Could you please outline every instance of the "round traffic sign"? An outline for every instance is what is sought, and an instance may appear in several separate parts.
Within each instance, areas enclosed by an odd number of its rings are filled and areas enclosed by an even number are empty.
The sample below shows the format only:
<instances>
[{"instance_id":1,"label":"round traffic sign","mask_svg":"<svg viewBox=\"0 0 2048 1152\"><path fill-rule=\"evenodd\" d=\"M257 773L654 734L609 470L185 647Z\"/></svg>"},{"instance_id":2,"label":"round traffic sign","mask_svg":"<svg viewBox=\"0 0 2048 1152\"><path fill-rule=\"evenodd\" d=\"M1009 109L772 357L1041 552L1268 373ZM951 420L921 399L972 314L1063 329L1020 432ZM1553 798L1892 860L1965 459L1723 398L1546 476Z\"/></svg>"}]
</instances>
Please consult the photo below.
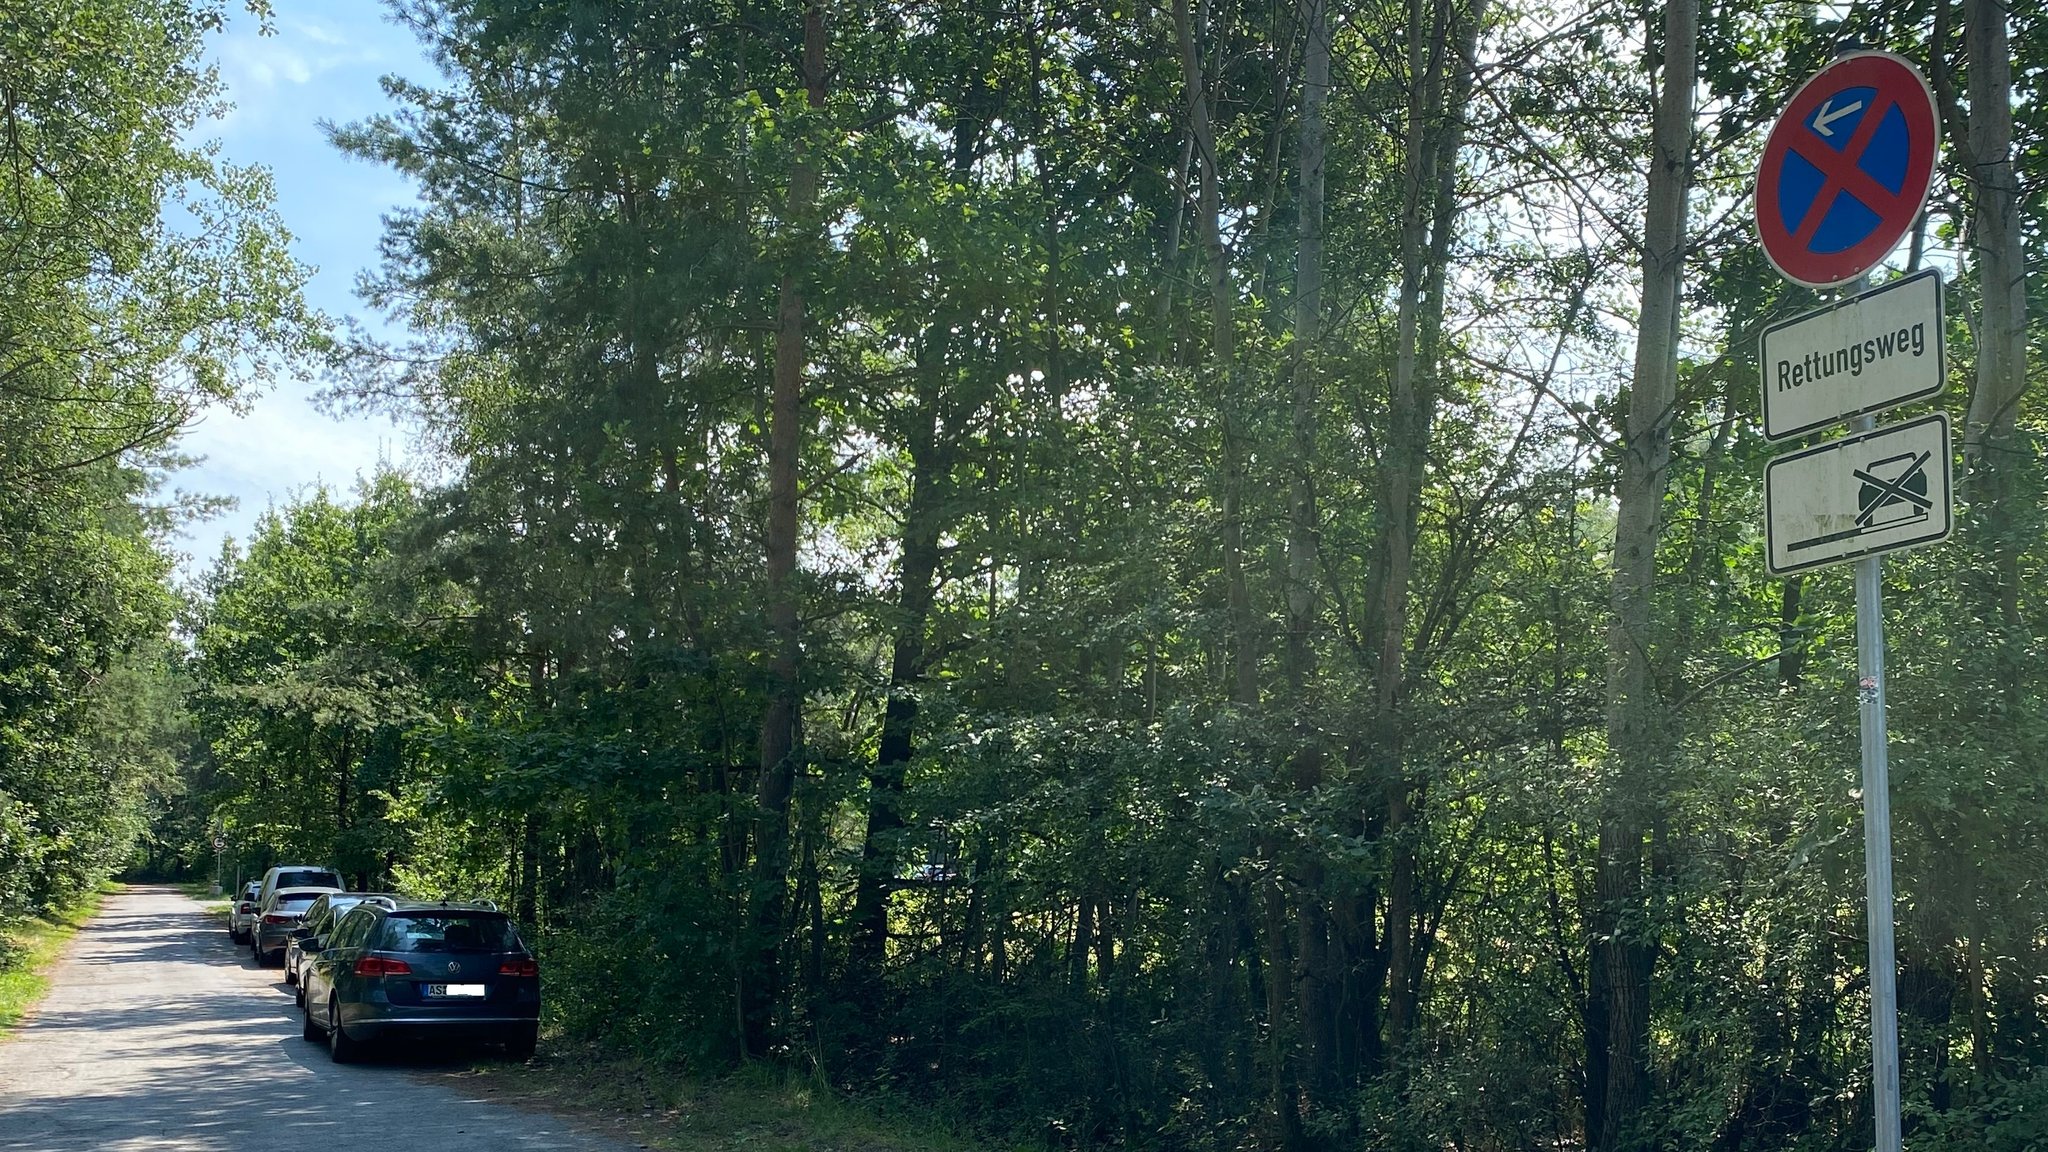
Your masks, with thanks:
<instances>
[{"instance_id":1,"label":"round traffic sign","mask_svg":"<svg viewBox=\"0 0 2048 1152\"><path fill-rule=\"evenodd\" d=\"M1899 55L1863 50L1845 55L1821 70L1794 93L1766 143L1757 181L1755 203L1758 231L1767 256L1785 277L1808 287L1833 287L1855 280L1884 259L1911 228L1931 188L1937 144L1938 119L1931 90L1917 68Z\"/></svg>"}]
</instances>

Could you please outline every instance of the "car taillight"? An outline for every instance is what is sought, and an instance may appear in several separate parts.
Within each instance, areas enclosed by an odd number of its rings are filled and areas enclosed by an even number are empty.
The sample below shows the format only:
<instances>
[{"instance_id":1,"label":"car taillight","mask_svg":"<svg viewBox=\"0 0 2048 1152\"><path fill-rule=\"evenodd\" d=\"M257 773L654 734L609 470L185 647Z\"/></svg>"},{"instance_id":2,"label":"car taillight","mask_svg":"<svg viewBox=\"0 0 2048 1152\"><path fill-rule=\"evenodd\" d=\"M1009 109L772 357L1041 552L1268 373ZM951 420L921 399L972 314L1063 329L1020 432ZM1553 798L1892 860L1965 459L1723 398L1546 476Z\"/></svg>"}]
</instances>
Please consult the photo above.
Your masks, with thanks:
<instances>
[{"instance_id":1,"label":"car taillight","mask_svg":"<svg viewBox=\"0 0 2048 1152\"><path fill-rule=\"evenodd\" d=\"M538 977L538 962L531 958L521 958L503 962L497 973L502 976L527 977Z\"/></svg>"},{"instance_id":2,"label":"car taillight","mask_svg":"<svg viewBox=\"0 0 2048 1152\"><path fill-rule=\"evenodd\" d=\"M283 924L290 923L293 918L287 915L273 913L264 915L262 918L263 923L270 924Z\"/></svg>"},{"instance_id":3,"label":"car taillight","mask_svg":"<svg viewBox=\"0 0 2048 1152\"><path fill-rule=\"evenodd\" d=\"M411 970L408 964L402 961L372 956L367 956L358 960L354 966L353 971L356 976L372 978L390 976L409 975Z\"/></svg>"}]
</instances>

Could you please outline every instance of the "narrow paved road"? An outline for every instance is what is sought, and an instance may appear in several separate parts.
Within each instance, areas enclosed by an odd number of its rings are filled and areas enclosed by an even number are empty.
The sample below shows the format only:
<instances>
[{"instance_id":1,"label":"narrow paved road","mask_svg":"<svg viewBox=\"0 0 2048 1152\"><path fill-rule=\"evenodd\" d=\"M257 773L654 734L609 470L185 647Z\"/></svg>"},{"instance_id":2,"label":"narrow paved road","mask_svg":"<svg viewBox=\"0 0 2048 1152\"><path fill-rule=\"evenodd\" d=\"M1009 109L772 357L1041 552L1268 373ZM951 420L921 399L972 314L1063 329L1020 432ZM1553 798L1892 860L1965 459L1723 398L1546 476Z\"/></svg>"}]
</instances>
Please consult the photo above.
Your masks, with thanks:
<instances>
[{"instance_id":1,"label":"narrow paved road","mask_svg":"<svg viewBox=\"0 0 2048 1152\"><path fill-rule=\"evenodd\" d=\"M316 1152L328 1148L423 1148L446 1152L544 1150L551 1152L622 1152L630 1146L579 1132L565 1122L468 1097L452 1086L424 1081L412 1054L386 1052L361 1065L334 1066L323 1047L301 1040L294 1001L278 969L257 969L245 951L232 948L223 926L175 889L138 887L108 898L101 914L77 936L53 976L51 992L33 1019L0 1045L0 1150L7 1152Z\"/></svg>"}]
</instances>

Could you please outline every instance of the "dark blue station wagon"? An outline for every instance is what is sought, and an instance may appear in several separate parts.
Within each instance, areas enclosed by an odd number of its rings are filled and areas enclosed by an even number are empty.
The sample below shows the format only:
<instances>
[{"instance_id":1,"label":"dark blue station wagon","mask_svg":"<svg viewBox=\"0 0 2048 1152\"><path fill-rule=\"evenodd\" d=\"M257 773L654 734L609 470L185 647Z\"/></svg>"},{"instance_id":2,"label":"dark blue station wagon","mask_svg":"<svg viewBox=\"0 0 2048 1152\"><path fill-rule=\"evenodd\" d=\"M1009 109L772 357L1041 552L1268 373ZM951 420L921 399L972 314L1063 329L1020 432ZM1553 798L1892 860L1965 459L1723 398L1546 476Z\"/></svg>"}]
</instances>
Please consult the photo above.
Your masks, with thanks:
<instances>
[{"instance_id":1,"label":"dark blue station wagon","mask_svg":"<svg viewBox=\"0 0 2048 1152\"><path fill-rule=\"evenodd\" d=\"M349 910L324 940L302 956L303 1034L310 1041L325 1040L335 1062L358 1059L365 1045L390 1037L501 1042L514 1060L530 1059L536 1044L541 997L538 965L507 917L490 904L431 903L372 896Z\"/></svg>"}]
</instances>

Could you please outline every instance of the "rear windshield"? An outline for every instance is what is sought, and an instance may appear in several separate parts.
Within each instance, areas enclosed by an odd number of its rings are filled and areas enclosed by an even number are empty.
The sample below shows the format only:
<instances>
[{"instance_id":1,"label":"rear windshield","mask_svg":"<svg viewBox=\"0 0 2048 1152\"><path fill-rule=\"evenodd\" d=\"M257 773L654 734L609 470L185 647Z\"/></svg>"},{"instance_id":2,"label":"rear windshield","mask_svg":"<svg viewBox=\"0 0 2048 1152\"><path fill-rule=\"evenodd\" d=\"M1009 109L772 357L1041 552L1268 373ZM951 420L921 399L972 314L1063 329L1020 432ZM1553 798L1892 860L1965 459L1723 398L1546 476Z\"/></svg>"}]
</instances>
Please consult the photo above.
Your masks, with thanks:
<instances>
[{"instance_id":1,"label":"rear windshield","mask_svg":"<svg viewBox=\"0 0 2048 1152\"><path fill-rule=\"evenodd\" d=\"M466 913L399 913L387 917L376 949L385 951L420 952L514 951L520 947L517 935L508 919L500 914Z\"/></svg>"},{"instance_id":2,"label":"rear windshield","mask_svg":"<svg viewBox=\"0 0 2048 1152\"><path fill-rule=\"evenodd\" d=\"M294 887L327 887L340 888L344 886L339 875L335 872L320 870L296 870L279 872L274 888L280 889Z\"/></svg>"}]
</instances>

